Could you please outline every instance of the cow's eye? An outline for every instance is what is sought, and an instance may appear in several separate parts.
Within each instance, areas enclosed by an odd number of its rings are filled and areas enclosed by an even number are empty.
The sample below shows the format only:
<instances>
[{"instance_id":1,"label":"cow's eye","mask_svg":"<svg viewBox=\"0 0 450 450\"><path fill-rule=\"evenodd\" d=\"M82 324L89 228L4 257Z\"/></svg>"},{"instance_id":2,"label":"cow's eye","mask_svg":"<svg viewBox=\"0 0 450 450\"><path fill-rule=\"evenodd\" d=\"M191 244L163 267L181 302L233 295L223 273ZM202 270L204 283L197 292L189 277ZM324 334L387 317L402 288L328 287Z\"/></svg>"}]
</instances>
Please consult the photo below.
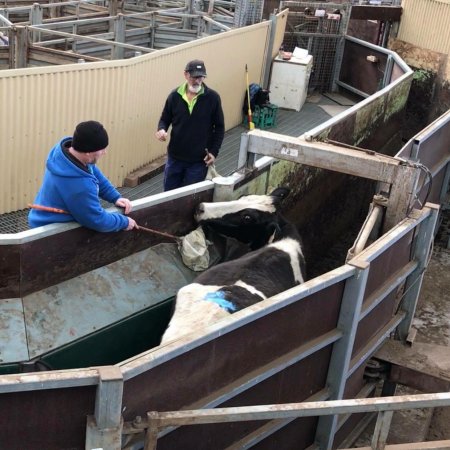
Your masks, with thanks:
<instances>
[{"instance_id":1,"label":"cow's eye","mask_svg":"<svg viewBox=\"0 0 450 450\"><path fill-rule=\"evenodd\" d=\"M243 220L247 222L249 222L253 219L252 218L249 214L247 214L243 216Z\"/></svg>"}]
</instances>

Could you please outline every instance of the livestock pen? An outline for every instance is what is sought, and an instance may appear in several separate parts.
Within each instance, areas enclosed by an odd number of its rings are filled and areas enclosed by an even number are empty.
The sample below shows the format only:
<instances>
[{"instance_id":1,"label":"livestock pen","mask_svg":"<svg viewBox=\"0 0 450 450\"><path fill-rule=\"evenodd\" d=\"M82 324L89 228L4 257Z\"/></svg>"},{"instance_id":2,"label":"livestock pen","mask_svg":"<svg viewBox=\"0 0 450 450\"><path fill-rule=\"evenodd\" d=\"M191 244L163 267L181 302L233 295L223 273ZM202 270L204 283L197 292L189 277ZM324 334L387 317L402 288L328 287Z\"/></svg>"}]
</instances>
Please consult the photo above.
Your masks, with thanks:
<instances>
[{"instance_id":1,"label":"livestock pen","mask_svg":"<svg viewBox=\"0 0 450 450\"><path fill-rule=\"evenodd\" d=\"M413 190L408 197L393 196L379 202L383 219L369 234L372 239L356 254L303 284L239 312L211 326L159 347L157 342L170 316L170 299L164 289L176 291L174 283L185 284L193 274L183 268L173 244L158 236L124 233L101 235L74 225L52 226L16 234L2 249L2 271L7 274L7 286L2 287L2 296L9 299L10 308L24 308L26 324L15 329L29 328L28 349L22 347L22 354L29 352L35 362L55 370L26 374L14 363L3 365L0 380L2 443L8 449L22 448L23 441L31 449L90 448L131 448L146 439L142 433L152 427L150 411L246 406L360 398L373 396L374 384L364 376L366 363L391 334L404 340L409 330L438 215L438 206L428 203L421 208L416 199L430 178L425 183L412 183ZM289 168L315 164L330 174L338 169L355 176L355 153L302 139L282 138L257 130L247 135L242 158L247 160L247 172L136 201L134 217L141 224L181 235L194 227L192 219L195 206L202 201L233 198L245 193L261 193L282 182ZM192 427L165 427L159 432L158 449L171 448L285 448L306 448L315 443L321 448L330 448L343 440L361 419L361 415L319 417L319 413L306 417L287 417L276 420L217 423ZM420 180L422 170L414 162L364 152L360 177L373 176L395 193L405 180ZM437 181L443 172L448 179L448 148L435 142L448 142L448 116L433 126L441 140L433 141L435 164L434 188L427 197L434 201L442 194ZM123 318L96 333L91 316L103 317L121 303ZM253 143L265 154L269 147L281 158L299 160L295 163L264 157L252 163ZM424 139L411 143L418 153L428 154L429 132ZM137 356L130 353L133 333L141 333ZM320 167L321 152L335 155L325 170ZM138 314L126 314L133 301L146 303ZM70 334L79 332L76 327L91 328L92 332L71 341ZM38 344L31 330L41 328L44 341ZM399 207L407 212L404 218L395 219ZM312 247L328 235L313 236ZM346 215L349 227L355 219L353 214ZM297 202L308 201L305 190ZM318 206L316 215L327 214ZM408 170L410 177L398 176ZM314 158L313 148L320 150Z\"/></svg>"},{"instance_id":2,"label":"livestock pen","mask_svg":"<svg viewBox=\"0 0 450 450\"><path fill-rule=\"evenodd\" d=\"M229 176L133 201L133 218L143 226L182 236L194 228L193 213L199 202L233 199L243 194L264 193L277 186L290 185L294 195L283 211L298 227L306 242L305 254L309 268L309 281L246 309L218 323L161 346L158 342L167 324L175 292L196 275L183 266L174 243L160 236L138 233L99 234L74 224L56 225L1 236L0 249L2 328L0 378L0 432L4 448L38 450L98 448L134 450L157 443L157 448L209 449L236 448L332 448L347 439L362 415L322 416L318 409L314 414L260 416L264 421L229 422L231 410L221 412L229 416L214 423L188 427L177 421L175 411L217 408L260 407L291 403L365 398L374 395L374 383L365 377L365 368L373 354L392 335L404 340L409 330L438 215L438 205L446 197L449 175L449 114L407 144L397 157L389 156L390 141L398 129L410 85L411 71L390 52L385 50L387 86L344 113L298 138L257 130L242 135L237 172ZM335 243L340 243L339 255L323 264ZM447 400L438 396L421 400L428 406ZM142 134L134 133L133 138L142 141ZM363 411L349 407L344 413ZM353 50L358 41L350 40ZM235 114L236 124L242 114Z\"/></svg>"}]
</instances>

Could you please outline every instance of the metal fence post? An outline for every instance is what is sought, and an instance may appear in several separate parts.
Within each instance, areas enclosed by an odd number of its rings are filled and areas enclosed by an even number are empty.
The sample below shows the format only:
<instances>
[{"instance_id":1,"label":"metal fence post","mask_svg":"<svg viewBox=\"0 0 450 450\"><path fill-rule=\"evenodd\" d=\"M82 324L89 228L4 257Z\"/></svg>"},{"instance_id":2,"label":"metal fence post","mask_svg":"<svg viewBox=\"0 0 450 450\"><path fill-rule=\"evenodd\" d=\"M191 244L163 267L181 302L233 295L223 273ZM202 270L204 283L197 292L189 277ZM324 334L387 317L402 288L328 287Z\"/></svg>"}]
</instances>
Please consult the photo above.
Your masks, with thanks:
<instances>
[{"instance_id":1,"label":"metal fence post","mask_svg":"<svg viewBox=\"0 0 450 450\"><path fill-rule=\"evenodd\" d=\"M37 3L34 3L31 8L30 10L29 19L32 26L42 24L43 20L43 10L41 5ZM32 31L31 36L32 41L33 43L39 40L40 40L40 32L34 31Z\"/></svg>"},{"instance_id":2,"label":"metal fence post","mask_svg":"<svg viewBox=\"0 0 450 450\"><path fill-rule=\"evenodd\" d=\"M341 338L334 343L327 378L327 383L330 393L330 400L339 400L343 398L344 391L356 333L357 329L369 271L370 264L363 260L354 259L349 264L357 268L355 274L347 280L345 285L337 327L343 334ZM328 450L332 449L338 418L337 414L336 415L320 416L315 439L321 450Z\"/></svg>"},{"instance_id":3,"label":"metal fence post","mask_svg":"<svg viewBox=\"0 0 450 450\"><path fill-rule=\"evenodd\" d=\"M243 132L245 133L241 133L240 147L239 151L238 162L238 170L243 169L252 170L255 168L255 164L257 156L257 154L248 152L249 141L249 137L247 132Z\"/></svg>"},{"instance_id":4,"label":"metal fence post","mask_svg":"<svg viewBox=\"0 0 450 450\"><path fill-rule=\"evenodd\" d=\"M111 450L121 450L122 419L121 412L122 405L123 383L123 377L120 368L115 366L98 367L99 377L99 382L97 390L94 416L88 416L87 420L86 439L86 450L101 448Z\"/></svg>"},{"instance_id":5,"label":"metal fence post","mask_svg":"<svg viewBox=\"0 0 450 450\"><path fill-rule=\"evenodd\" d=\"M121 43L125 43L126 39L125 30L126 25L125 20L125 16L121 13L117 15L117 16L114 22L115 34L115 42ZM114 45L112 48L112 52L111 59L123 59L125 50L122 46L118 46Z\"/></svg>"},{"instance_id":6,"label":"metal fence post","mask_svg":"<svg viewBox=\"0 0 450 450\"><path fill-rule=\"evenodd\" d=\"M418 261L418 266L407 278L405 284L404 297L401 304L400 309L406 312L404 320L398 325L397 329L400 340L405 341L408 335L415 312L423 278L424 272L428 263L428 259L430 251L431 244L434 238L434 232L436 225L439 209L438 205L427 203L425 207L429 209L430 214L417 228L417 233L413 250L413 258Z\"/></svg>"},{"instance_id":7,"label":"metal fence post","mask_svg":"<svg viewBox=\"0 0 450 450\"><path fill-rule=\"evenodd\" d=\"M270 20L269 35L269 41L266 49L265 58L263 78L262 84L263 88L268 89L269 87L269 81L272 63L272 55L275 37L275 35L277 28L277 15L271 13L269 20Z\"/></svg>"}]
</instances>

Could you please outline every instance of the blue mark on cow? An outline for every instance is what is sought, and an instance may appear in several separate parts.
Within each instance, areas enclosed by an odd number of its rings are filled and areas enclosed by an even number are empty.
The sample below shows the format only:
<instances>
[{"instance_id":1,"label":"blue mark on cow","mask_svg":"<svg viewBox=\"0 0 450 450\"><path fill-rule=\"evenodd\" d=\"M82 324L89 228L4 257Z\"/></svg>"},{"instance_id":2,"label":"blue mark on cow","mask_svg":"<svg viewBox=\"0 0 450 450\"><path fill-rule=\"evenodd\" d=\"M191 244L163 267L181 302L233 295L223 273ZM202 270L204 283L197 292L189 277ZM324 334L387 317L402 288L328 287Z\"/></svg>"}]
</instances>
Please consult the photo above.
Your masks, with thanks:
<instances>
[{"instance_id":1,"label":"blue mark on cow","mask_svg":"<svg viewBox=\"0 0 450 450\"><path fill-rule=\"evenodd\" d=\"M204 300L213 302L217 304L229 313L231 313L237 310L237 307L231 302L225 299L225 293L222 291L217 291L208 293L204 296Z\"/></svg>"}]
</instances>

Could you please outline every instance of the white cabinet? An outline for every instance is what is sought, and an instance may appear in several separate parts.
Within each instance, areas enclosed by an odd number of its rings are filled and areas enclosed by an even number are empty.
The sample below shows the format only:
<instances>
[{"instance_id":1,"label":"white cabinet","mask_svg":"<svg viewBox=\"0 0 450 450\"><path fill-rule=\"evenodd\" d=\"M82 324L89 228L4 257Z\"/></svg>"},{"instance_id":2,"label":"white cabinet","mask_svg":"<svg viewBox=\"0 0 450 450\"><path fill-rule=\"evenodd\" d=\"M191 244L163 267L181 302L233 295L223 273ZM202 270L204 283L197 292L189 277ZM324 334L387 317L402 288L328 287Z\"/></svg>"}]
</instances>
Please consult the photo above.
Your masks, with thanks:
<instances>
[{"instance_id":1,"label":"white cabinet","mask_svg":"<svg viewBox=\"0 0 450 450\"><path fill-rule=\"evenodd\" d=\"M292 58L287 61L276 57L272 65L271 79L270 84L270 102L282 108L291 109L300 111L306 99L310 75L312 67L312 54L302 59Z\"/></svg>"}]
</instances>

